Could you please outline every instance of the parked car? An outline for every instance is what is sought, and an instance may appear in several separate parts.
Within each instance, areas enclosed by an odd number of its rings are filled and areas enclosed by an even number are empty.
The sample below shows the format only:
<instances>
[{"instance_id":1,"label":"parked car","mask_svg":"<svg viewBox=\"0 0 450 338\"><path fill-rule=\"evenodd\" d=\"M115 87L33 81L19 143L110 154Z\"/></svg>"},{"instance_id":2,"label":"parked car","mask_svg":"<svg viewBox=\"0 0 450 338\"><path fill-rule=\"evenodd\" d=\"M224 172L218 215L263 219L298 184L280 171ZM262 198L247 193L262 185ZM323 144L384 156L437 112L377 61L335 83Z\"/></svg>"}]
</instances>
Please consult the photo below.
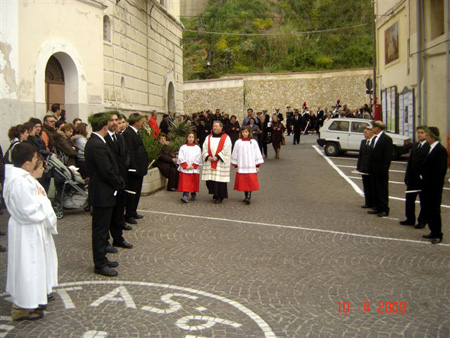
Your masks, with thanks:
<instances>
[{"instance_id":1,"label":"parked car","mask_svg":"<svg viewBox=\"0 0 450 338\"><path fill-rule=\"evenodd\" d=\"M325 154L328 156L337 156L348 151L359 151L361 141L364 137L363 133L364 129L367 125L372 125L370 120L367 120L355 118L337 118L327 121L320 129L320 138L316 141L320 146L324 147ZM386 132L393 139L393 159L397 159L402 155L408 153L412 145L411 140L409 137L393 133Z\"/></svg>"}]
</instances>

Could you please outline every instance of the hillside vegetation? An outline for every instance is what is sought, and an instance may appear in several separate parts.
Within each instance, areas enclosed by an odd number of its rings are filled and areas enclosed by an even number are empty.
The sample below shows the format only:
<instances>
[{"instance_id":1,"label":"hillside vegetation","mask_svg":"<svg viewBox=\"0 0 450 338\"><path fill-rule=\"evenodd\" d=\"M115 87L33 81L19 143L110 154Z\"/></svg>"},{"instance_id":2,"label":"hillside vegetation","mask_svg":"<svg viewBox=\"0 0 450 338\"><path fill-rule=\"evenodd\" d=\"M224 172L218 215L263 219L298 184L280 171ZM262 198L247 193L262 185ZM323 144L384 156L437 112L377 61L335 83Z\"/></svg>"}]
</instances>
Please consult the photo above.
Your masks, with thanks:
<instances>
[{"instance_id":1,"label":"hillside vegetation","mask_svg":"<svg viewBox=\"0 0 450 338\"><path fill-rule=\"evenodd\" d=\"M186 28L184 35L184 80L216 78L224 75L242 73L284 72L370 67L373 63L372 34L373 11L370 0L210 0L205 12L199 18L182 18ZM201 36L194 32L201 23L206 32ZM212 51L211 66L207 66L208 51ZM207 32L236 33L240 35L208 34ZM354 28L339 29L352 26L359 26ZM326 32L312 32L312 31L330 30ZM241 35L256 33L261 35ZM306 34L301 32L311 32Z\"/></svg>"}]
</instances>

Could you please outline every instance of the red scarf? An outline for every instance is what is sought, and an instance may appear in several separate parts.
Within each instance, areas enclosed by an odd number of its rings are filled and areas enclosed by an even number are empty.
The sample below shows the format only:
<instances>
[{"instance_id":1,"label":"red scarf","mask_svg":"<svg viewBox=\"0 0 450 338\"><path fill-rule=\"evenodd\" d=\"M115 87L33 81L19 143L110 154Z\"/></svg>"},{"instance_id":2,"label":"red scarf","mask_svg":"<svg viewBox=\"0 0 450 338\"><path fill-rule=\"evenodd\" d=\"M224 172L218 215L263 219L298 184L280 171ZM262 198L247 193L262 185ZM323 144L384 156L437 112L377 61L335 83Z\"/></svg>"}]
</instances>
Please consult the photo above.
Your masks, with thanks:
<instances>
[{"instance_id":1,"label":"red scarf","mask_svg":"<svg viewBox=\"0 0 450 338\"><path fill-rule=\"evenodd\" d=\"M221 137L215 154L214 157L218 155L223 149L224 144L226 140L227 134L224 133ZM208 154L211 158L213 155L212 156L211 146L211 138L212 134L211 133L208 137ZM218 161L214 162L211 162L211 168L213 169L217 169L217 165Z\"/></svg>"}]
</instances>

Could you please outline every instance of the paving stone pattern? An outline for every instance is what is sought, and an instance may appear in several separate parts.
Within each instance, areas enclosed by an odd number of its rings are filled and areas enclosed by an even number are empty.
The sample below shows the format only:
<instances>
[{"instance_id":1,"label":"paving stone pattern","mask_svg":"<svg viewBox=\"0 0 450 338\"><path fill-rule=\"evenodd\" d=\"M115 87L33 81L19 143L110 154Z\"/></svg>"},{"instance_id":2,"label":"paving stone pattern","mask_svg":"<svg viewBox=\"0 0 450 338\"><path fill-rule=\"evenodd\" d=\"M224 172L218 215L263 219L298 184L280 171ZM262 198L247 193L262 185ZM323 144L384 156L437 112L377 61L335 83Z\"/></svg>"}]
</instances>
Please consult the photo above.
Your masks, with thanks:
<instances>
[{"instance_id":1,"label":"paving stone pattern","mask_svg":"<svg viewBox=\"0 0 450 338\"><path fill-rule=\"evenodd\" d=\"M197 201L183 205L179 193L161 191L141 199L140 209L145 218L124 235L135 246L132 250L120 249L118 254L109 255L109 259L119 261L119 277L110 279L93 274L90 237L90 216L83 212L70 212L58 223L59 233L55 238L58 252L60 286L55 292L55 301L49 304L44 319L34 322L11 322L10 317L10 303L6 294L0 294L0 336L17 337L314 337L450 337L450 281L449 208L443 208L444 245L432 245L420 238L428 229L417 230L399 225L397 219L403 219L404 202L390 200L391 214L388 220L366 214L360 207L364 200L312 147L316 136L306 136L300 145L292 145L289 138L281 151L281 160L276 160L272 149L259 175L261 190L253 193L252 204L244 205L242 193L234 192L229 183L229 199L220 205L213 204L203 182ZM5 288L6 254L0 253L1 289ZM334 164L349 165L356 162L353 155L333 159ZM391 184L391 196L404 197L404 186ZM378 313L379 302L387 303L389 313ZM442 204L450 205L450 191L445 191ZM392 165L396 170L405 170L403 160ZM0 230L6 230L7 215L2 215ZM402 173L394 173L390 179L401 182ZM406 312L394 311L399 304L406 304ZM340 167L350 177L352 168ZM370 312L364 310L364 303L369 304Z\"/></svg>"}]
</instances>

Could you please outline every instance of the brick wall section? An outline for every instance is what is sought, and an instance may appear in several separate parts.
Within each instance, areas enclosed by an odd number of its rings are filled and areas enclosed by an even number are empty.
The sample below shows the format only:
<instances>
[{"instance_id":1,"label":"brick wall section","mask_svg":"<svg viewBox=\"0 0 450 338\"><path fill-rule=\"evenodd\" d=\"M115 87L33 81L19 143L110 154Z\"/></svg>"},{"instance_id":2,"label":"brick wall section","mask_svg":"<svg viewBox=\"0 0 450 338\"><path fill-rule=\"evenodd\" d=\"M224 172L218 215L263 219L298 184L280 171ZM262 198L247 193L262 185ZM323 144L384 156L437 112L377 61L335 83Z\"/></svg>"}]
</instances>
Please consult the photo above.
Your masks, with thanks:
<instances>
[{"instance_id":1,"label":"brick wall section","mask_svg":"<svg viewBox=\"0 0 450 338\"><path fill-rule=\"evenodd\" d=\"M367 78L372 77L372 69L356 69L340 71L279 74L266 74L245 76L238 78L185 82L184 97L185 112L192 113L208 108L219 108L226 112L230 112L242 117L247 108L251 107L256 111L264 109L271 111L279 107L284 113L286 105L300 108L304 101L314 109L318 106L331 108L339 98L342 104L346 104L351 108L358 108L362 105L369 102L369 98L366 93L365 82Z\"/></svg>"}]
</instances>

